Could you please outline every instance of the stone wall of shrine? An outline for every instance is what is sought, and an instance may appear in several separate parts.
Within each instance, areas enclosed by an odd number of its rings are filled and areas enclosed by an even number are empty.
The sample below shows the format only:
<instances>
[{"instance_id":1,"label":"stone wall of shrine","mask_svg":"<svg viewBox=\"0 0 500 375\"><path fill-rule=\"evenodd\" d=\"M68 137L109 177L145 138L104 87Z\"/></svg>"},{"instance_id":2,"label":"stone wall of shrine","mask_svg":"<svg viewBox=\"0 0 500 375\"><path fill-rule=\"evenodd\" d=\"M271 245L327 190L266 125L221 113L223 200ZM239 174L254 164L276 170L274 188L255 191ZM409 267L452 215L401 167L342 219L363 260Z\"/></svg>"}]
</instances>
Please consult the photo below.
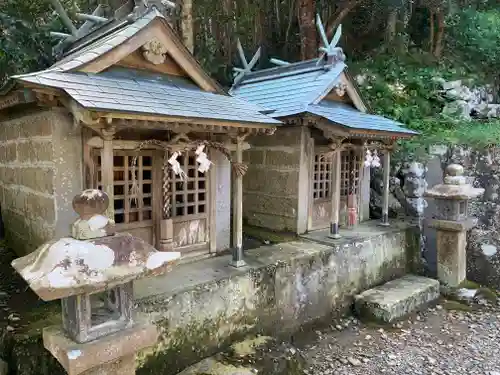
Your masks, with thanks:
<instances>
[{"instance_id":1,"label":"stone wall of shrine","mask_svg":"<svg viewBox=\"0 0 500 375\"><path fill-rule=\"evenodd\" d=\"M62 110L43 110L31 109L0 123L0 200L6 238L14 250L20 255L30 252L47 240L69 234L69 224L75 219L71 204L71 199L82 187L82 174L81 170L82 150L80 129L75 129L71 116Z\"/></svg>"},{"instance_id":2,"label":"stone wall of shrine","mask_svg":"<svg viewBox=\"0 0 500 375\"><path fill-rule=\"evenodd\" d=\"M299 212L299 184L301 157L301 149L304 129L300 127L286 128L278 128L274 135L248 138L251 148L243 153L244 162L248 164L249 169L243 179L243 214L245 223L278 231L287 231L296 232ZM308 183L309 177L300 180Z\"/></svg>"}]
</instances>

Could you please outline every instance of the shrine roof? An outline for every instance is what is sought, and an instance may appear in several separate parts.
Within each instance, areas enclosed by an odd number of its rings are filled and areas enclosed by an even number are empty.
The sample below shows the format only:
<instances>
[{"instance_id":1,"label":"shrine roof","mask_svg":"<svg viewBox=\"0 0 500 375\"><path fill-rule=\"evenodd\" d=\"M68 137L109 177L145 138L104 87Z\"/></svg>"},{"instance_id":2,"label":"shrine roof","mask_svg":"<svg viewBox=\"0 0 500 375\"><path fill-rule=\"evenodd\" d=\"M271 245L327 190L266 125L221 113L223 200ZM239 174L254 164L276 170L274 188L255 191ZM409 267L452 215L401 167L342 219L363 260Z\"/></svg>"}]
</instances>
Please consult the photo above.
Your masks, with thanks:
<instances>
[{"instance_id":1,"label":"shrine roof","mask_svg":"<svg viewBox=\"0 0 500 375\"><path fill-rule=\"evenodd\" d=\"M256 104L234 97L204 91L187 78L172 75L143 73L128 69L117 69L96 74L94 73L47 71L15 77L20 81L63 90L84 108L94 110L111 111L206 119L215 119L239 122L262 123L275 125L281 122L264 114L265 110Z\"/></svg>"},{"instance_id":2,"label":"shrine roof","mask_svg":"<svg viewBox=\"0 0 500 375\"><path fill-rule=\"evenodd\" d=\"M274 111L268 114L275 118L280 118L303 114L311 114L322 117L330 121L352 129L397 133L408 135L419 134L408 129L402 124L378 115L366 113L347 104L323 99L337 85L345 80L347 66L341 60L330 66L325 60L321 61L315 59L253 72L246 73L239 83L230 90L231 94ZM348 80L352 92L363 102L354 83Z\"/></svg>"},{"instance_id":3,"label":"shrine roof","mask_svg":"<svg viewBox=\"0 0 500 375\"><path fill-rule=\"evenodd\" d=\"M402 126L402 124L384 117L370 114L362 112L346 104L332 101L323 101L318 104L314 104L308 105L306 111L311 114L319 116L352 129L358 129L389 132L407 134L419 134L416 132L408 129Z\"/></svg>"},{"instance_id":4,"label":"shrine roof","mask_svg":"<svg viewBox=\"0 0 500 375\"><path fill-rule=\"evenodd\" d=\"M231 94L275 111L270 116L277 118L302 113L306 111L308 105L314 101L320 94L328 92L338 81L346 66L344 63L339 63L327 71L323 65L317 65L317 59L308 61L290 64L290 65L267 69L246 74L240 83L231 89Z\"/></svg>"}]
</instances>

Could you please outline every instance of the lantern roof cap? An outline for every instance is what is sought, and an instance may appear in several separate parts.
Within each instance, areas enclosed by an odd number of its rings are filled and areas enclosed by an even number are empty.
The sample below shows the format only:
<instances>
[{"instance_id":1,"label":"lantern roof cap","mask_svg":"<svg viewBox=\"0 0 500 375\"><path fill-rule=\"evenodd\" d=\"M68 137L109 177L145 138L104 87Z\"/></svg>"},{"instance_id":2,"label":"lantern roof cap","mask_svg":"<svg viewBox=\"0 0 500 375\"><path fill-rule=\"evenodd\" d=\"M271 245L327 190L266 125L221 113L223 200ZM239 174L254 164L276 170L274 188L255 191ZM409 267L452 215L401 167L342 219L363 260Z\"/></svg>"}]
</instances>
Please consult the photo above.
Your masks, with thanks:
<instances>
[{"instance_id":1,"label":"lantern roof cap","mask_svg":"<svg viewBox=\"0 0 500 375\"><path fill-rule=\"evenodd\" d=\"M464 176L463 177L464 170L463 166L456 164L450 164L446 169L446 174L443 184L438 184L426 192L425 196L431 198L453 200L469 200L481 196L486 191L482 188L474 188L470 179Z\"/></svg>"},{"instance_id":2,"label":"lantern roof cap","mask_svg":"<svg viewBox=\"0 0 500 375\"><path fill-rule=\"evenodd\" d=\"M180 257L180 252L160 252L144 241L127 233L120 233L112 236L102 237L84 241L71 238L63 238L44 244L34 252L26 256L13 261L12 265L28 283L35 293L41 298L46 301L82 294L100 292L143 277L162 274L168 271L171 267Z\"/></svg>"}]
</instances>

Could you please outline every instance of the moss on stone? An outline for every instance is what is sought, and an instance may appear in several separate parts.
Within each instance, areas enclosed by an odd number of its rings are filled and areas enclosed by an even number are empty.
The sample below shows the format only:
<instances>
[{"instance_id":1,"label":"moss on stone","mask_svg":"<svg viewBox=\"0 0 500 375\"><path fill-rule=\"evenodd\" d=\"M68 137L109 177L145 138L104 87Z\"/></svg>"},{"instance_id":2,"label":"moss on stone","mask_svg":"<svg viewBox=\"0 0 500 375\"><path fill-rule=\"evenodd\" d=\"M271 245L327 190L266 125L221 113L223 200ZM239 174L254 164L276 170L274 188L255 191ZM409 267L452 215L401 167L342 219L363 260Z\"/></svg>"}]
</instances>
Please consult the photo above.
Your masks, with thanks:
<instances>
[{"instance_id":1,"label":"moss on stone","mask_svg":"<svg viewBox=\"0 0 500 375\"><path fill-rule=\"evenodd\" d=\"M240 357L248 356L256 353L257 348L265 344L273 338L266 336L257 336L256 338L250 339L245 340L232 345L231 348L235 356Z\"/></svg>"},{"instance_id":2,"label":"moss on stone","mask_svg":"<svg viewBox=\"0 0 500 375\"><path fill-rule=\"evenodd\" d=\"M448 300L443 303L443 307L447 310L460 311L470 312L474 310L472 306L460 302L458 301Z\"/></svg>"},{"instance_id":3,"label":"moss on stone","mask_svg":"<svg viewBox=\"0 0 500 375\"><path fill-rule=\"evenodd\" d=\"M498 299L498 293L493 290L487 287L481 287L477 290L476 295L476 296L480 296L484 298L490 302L495 303L496 303Z\"/></svg>"},{"instance_id":4,"label":"moss on stone","mask_svg":"<svg viewBox=\"0 0 500 375\"><path fill-rule=\"evenodd\" d=\"M297 235L290 232L277 232L267 229L259 227L246 225L243 229L244 235L254 238L263 242L268 241L272 243L290 242L297 239Z\"/></svg>"},{"instance_id":5,"label":"moss on stone","mask_svg":"<svg viewBox=\"0 0 500 375\"><path fill-rule=\"evenodd\" d=\"M216 351L227 349L233 343L242 340L250 333L255 330L256 322L249 318L231 322L231 327L225 327L233 332L228 334L219 332L220 328L228 325L223 320L223 316L218 319L208 320L195 324L191 324L178 329L171 329L168 319L161 320L156 323L160 331L160 339L156 347L138 356L137 365L137 375L155 375L160 374L165 375L174 374L204 358L214 355Z\"/></svg>"},{"instance_id":6,"label":"moss on stone","mask_svg":"<svg viewBox=\"0 0 500 375\"><path fill-rule=\"evenodd\" d=\"M463 282L459 284L458 289L462 288L465 289L471 290L475 290L480 288L480 286L478 283L468 280L464 280Z\"/></svg>"}]
</instances>

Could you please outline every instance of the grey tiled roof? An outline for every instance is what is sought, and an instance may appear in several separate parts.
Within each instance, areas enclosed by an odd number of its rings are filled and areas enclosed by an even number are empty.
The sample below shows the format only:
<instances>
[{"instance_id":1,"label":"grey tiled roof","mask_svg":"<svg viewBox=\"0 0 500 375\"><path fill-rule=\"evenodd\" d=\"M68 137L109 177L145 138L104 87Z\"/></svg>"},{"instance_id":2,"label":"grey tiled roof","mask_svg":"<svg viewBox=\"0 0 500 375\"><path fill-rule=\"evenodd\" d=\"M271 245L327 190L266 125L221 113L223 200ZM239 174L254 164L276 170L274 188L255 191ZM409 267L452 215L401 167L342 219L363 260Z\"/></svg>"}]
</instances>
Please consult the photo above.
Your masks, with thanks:
<instances>
[{"instance_id":1,"label":"grey tiled roof","mask_svg":"<svg viewBox=\"0 0 500 375\"><path fill-rule=\"evenodd\" d=\"M317 60L314 60L290 65L290 66L268 69L248 74L242 82L236 87L231 90L231 94L275 111L270 115L276 118L301 113L306 110L307 105L311 103L335 84L345 67L343 63L338 64L330 70L325 70L324 67L316 65Z\"/></svg>"},{"instance_id":2,"label":"grey tiled roof","mask_svg":"<svg viewBox=\"0 0 500 375\"><path fill-rule=\"evenodd\" d=\"M144 74L135 74L129 70L117 71L97 74L87 73L68 73L53 71L49 71L33 75L19 76L18 80L56 88L63 90L79 103L82 107L94 110L111 111L206 119L214 119L238 122L263 123L273 125L281 124L279 121L261 113L264 109L255 104L231 96L212 93L203 91L187 79L172 76Z\"/></svg>"},{"instance_id":3,"label":"grey tiled roof","mask_svg":"<svg viewBox=\"0 0 500 375\"><path fill-rule=\"evenodd\" d=\"M48 72L65 72L72 71L90 62L116 47L123 43L145 27L156 18L165 18L155 8L134 22L129 24L125 20L122 26L117 28L117 30L72 53L71 53L45 70L11 77L15 79L44 74Z\"/></svg>"},{"instance_id":4,"label":"grey tiled roof","mask_svg":"<svg viewBox=\"0 0 500 375\"><path fill-rule=\"evenodd\" d=\"M350 107L344 104L322 100L316 104L339 80L341 74L346 68L345 63L338 63L332 67L327 67L324 62L320 62L316 59L259 71L246 74L243 80L231 89L231 94L249 101L274 111L268 115L276 118L307 113L311 113L325 118L333 122L352 128L380 131L413 134L417 133L405 128L404 125L380 116L367 114Z\"/></svg>"},{"instance_id":5,"label":"grey tiled roof","mask_svg":"<svg viewBox=\"0 0 500 375\"><path fill-rule=\"evenodd\" d=\"M307 112L324 118L341 125L354 129L359 129L410 134L419 134L404 127L399 123L381 116L373 115L361 112L345 104L331 101L327 101L325 100L316 105L311 105L307 106Z\"/></svg>"}]
</instances>

